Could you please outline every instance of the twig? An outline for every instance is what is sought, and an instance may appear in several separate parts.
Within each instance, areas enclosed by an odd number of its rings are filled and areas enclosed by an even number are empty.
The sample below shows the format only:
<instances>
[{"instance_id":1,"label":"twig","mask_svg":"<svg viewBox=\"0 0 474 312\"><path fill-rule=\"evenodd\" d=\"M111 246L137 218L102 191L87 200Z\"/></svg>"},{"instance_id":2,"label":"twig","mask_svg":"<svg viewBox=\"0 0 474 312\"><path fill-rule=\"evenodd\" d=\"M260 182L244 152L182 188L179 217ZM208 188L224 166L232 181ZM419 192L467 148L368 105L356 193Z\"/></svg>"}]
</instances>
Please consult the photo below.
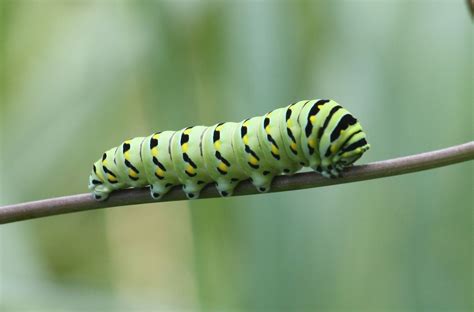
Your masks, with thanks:
<instances>
[{"instance_id":1,"label":"twig","mask_svg":"<svg viewBox=\"0 0 474 312\"><path fill-rule=\"evenodd\" d=\"M278 176L273 180L271 192L279 192L325 186L374 179L403 174L445 166L474 159L474 140L467 143L439 150L357 166L350 167L343 173L343 177L335 179L327 179L313 172L301 173L290 176ZM90 194L84 194L61 197L11 205L0 207L0 224L9 223L24 220L81 211L118 206L122 206L155 202L150 196L148 187L138 189L128 189L114 192L109 199L103 202L95 201ZM234 196L249 195L258 193L249 181L243 181L236 189ZM183 200L186 198L180 187L174 187L160 202ZM214 186L209 185L202 192L199 198L211 198L220 197Z\"/></svg>"}]
</instances>

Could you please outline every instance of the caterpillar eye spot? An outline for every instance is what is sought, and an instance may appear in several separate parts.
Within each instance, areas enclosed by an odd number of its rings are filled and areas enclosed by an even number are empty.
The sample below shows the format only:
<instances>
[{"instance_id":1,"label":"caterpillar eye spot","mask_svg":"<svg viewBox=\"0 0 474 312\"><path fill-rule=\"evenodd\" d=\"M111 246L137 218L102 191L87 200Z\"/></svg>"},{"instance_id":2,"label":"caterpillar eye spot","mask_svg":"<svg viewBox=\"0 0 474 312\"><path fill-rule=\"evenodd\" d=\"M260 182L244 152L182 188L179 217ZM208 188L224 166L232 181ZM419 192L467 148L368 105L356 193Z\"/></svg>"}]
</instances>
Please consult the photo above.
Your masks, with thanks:
<instances>
[{"instance_id":1,"label":"caterpillar eye spot","mask_svg":"<svg viewBox=\"0 0 474 312\"><path fill-rule=\"evenodd\" d=\"M205 185L212 183L220 185L219 194L224 197L231 196L233 188L248 178L259 192L269 192L273 177L276 173L291 174L301 167L310 167L327 178L337 178L344 167L352 165L370 146L359 122L349 112L332 100L311 100L296 102L284 108L274 110L262 116L249 118L240 122L225 122L210 127L200 126L189 127L176 131L161 131L145 137L139 137L124 141L118 146L104 152L94 164L88 180L88 186L96 200L105 200L110 192L120 189L151 186L150 196L157 199L163 196L175 186L180 185L189 199L197 199Z\"/></svg>"}]
</instances>

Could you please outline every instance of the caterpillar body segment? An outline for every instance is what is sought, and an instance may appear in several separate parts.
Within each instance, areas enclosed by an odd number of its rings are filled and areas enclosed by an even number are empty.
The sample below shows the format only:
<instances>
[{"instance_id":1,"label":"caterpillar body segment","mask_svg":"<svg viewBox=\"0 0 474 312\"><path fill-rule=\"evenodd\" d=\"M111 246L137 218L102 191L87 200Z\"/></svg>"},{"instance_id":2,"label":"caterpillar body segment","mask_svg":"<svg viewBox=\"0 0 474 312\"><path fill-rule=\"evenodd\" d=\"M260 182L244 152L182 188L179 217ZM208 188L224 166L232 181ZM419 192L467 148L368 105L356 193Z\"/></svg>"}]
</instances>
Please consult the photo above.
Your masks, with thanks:
<instances>
[{"instance_id":1,"label":"caterpillar body segment","mask_svg":"<svg viewBox=\"0 0 474 312\"><path fill-rule=\"evenodd\" d=\"M264 192L269 189L272 179L277 173L277 171L266 158L262 149L262 145L266 142L262 140L259 134L260 128L263 127L262 117L254 117L245 120L242 122L237 130L234 134L234 150L237 156L238 162L243 171L250 179L259 192Z\"/></svg>"},{"instance_id":2,"label":"caterpillar body segment","mask_svg":"<svg viewBox=\"0 0 474 312\"><path fill-rule=\"evenodd\" d=\"M271 163L272 168L275 168L275 174L292 174L303 168L299 163L292 160L286 150L284 146L288 144L284 141L286 136L282 136L282 130L287 130L282 128L280 121L285 119L286 112L287 108L279 108L268 113L261 118L263 118L262 127L260 127L259 136L260 134L259 140L264 141L262 148L264 157Z\"/></svg>"},{"instance_id":3,"label":"caterpillar body segment","mask_svg":"<svg viewBox=\"0 0 474 312\"><path fill-rule=\"evenodd\" d=\"M176 172L179 180L183 186L183 189L189 199L198 197L200 192L204 186L212 181L212 179L208 173L205 165L204 156L201 143L209 127L199 126L195 126L186 128L177 132L172 140L171 154L173 161L174 169Z\"/></svg>"},{"instance_id":4,"label":"caterpillar body segment","mask_svg":"<svg viewBox=\"0 0 474 312\"><path fill-rule=\"evenodd\" d=\"M237 130L240 124L233 122L227 122L215 125L209 128L203 139L202 144L207 171L209 175L216 184L216 187L221 196L230 196L239 182L248 178L248 176L242 170L238 163L237 155L234 151L234 134Z\"/></svg>"},{"instance_id":5,"label":"caterpillar body segment","mask_svg":"<svg viewBox=\"0 0 474 312\"><path fill-rule=\"evenodd\" d=\"M124 142L120 145L105 152L100 160L95 162L89 178L89 189L97 200L104 200L115 190L131 187L141 187L149 185L152 198L159 199L175 185L181 185L187 197L191 199L198 198L201 191L207 184L214 183L221 196L231 196L240 181L250 179L259 192L269 191L274 176L282 174L292 174L304 167L310 167L324 176L330 178L338 177L344 167L352 165L369 147L365 134L359 122L348 111L332 100L312 100L297 102L286 107L273 110L262 116L250 118L240 122L224 122L209 127L195 126L176 131L166 131L155 133L147 137L138 137Z\"/></svg>"},{"instance_id":6,"label":"caterpillar body segment","mask_svg":"<svg viewBox=\"0 0 474 312\"><path fill-rule=\"evenodd\" d=\"M163 132L155 133L145 138L141 146L141 152L143 164L148 183L149 182L151 194L154 199L160 199L162 195L168 192L171 187L180 183L171 158L171 142L176 131L164 131Z\"/></svg>"},{"instance_id":7,"label":"caterpillar body segment","mask_svg":"<svg viewBox=\"0 0 474 312\"><path fill-rule=\"evenodd\" d=\"M302 110L310 101L301 101L290 105L286 107L285 118L279 119L281 135L285 142L284 147L292 161L304 167L308 167L309 165L308 159L304 155L303 149L300 143L301 142L302 128L299 120Z\"/></svg>"},{"instance_id":8,"label":"caterpillar body segment","mask_svg":"<svg viewBox=\"0 0 474 312\"><path fill-rule=\"evenodd\" d=\"M304 157L306 158L309 164L309 167L318 172L324 172L323 168L321 165L322 160L318 148L320 139L319 134L329 116L329 113L334 106L338 104L334 102L326 100L321 100L319 101L312 101L303 106L298 119L301 128L300 143L302 147Z\"/></svg>"},{"instance_id":9,"label":"caterpillar body segment","mask_svg":"<svg viewBox=\"0 0 474 312\"><path fill-rule=\"evenodd\" d=\"M141 146L145 138L141 137L137 137L126 141L119 146L115 152L115 159L109 162L115 161L118 171L117 173L119 181L124 181L125 184L131 187L142 187L149 184L145 173L143 161L141 159Z\"/></svg>"}]
</instances>

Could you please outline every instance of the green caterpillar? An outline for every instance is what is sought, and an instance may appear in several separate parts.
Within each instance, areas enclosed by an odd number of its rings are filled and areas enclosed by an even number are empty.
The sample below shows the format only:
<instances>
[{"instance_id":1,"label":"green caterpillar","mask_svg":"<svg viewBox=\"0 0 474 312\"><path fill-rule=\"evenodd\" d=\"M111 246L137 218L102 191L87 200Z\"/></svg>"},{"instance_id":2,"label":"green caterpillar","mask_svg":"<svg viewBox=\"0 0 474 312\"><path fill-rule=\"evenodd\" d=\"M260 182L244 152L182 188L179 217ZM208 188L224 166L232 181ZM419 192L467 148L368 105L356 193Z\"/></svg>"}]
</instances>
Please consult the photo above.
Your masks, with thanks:
<instances>
[{"instance_id":1,"label":"green caterpillar","mask_svg":"<svg viewBox=\"0 0 474 312\"><path fill-rule=\"evenodd\" d=\"M274 110L262 116L250 118L238 123L234 122L220 123L210 127L200 126L189 127L178 131L166 131L155 133L147 137L139 137L126 141L119 146L109 149L94 165L89 180L89 188L96 200L105 200L112 191L132 187L150 186L151 196L156 199L160 198L176 185L182 185L187 198L196 199L205 185L214 182L221 196L230 196L239 182L249 178L259 192L269 191L273 177L280 174L292 174L304 167L309 167L329 178L338 177L343 168L352 164L370 147L360 124L348 111L332 100L312 100L298 102L285 107Z\"/></svg>"}]
</instances>

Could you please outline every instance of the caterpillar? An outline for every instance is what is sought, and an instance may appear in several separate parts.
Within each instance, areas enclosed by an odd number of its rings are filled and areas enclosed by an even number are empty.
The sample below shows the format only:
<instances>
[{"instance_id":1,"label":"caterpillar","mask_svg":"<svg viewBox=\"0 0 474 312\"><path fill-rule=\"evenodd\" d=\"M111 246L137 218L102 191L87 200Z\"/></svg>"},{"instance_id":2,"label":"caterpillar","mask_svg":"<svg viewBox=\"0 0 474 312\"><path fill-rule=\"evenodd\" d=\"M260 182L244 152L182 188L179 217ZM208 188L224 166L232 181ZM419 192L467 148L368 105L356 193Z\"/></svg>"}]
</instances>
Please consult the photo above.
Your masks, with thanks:
<instances>
[{"instance_id":1,"label":"caterpillar","mask_svg":"<svg viewBox=\"0 0 474 312\"><path fill-rule=\"evenodd\" d=\"M304 167L308 167L328 178L339 177L344 167L352 165L371 146L367 143L366 135L356 118L344 108L332 100L317 99L319 100L300 101L283 108L276 109L262 116L249 118L239 122L231 122L219 123L210 127L200 126L187 127L178 131L166 131L158 132L146 137L136 137L106 151L99 160L94 163L89 179L89 189L96 200L105 200L113 190L149 186L153 199L159 199L174 186L181 185L188 199L198 198L200 192L206 184L215 183L220 196L230 196L240 181L249 179L259 192L268 192L274 177L281 174L292 174Z\"/></svg>"}]
</instances>

